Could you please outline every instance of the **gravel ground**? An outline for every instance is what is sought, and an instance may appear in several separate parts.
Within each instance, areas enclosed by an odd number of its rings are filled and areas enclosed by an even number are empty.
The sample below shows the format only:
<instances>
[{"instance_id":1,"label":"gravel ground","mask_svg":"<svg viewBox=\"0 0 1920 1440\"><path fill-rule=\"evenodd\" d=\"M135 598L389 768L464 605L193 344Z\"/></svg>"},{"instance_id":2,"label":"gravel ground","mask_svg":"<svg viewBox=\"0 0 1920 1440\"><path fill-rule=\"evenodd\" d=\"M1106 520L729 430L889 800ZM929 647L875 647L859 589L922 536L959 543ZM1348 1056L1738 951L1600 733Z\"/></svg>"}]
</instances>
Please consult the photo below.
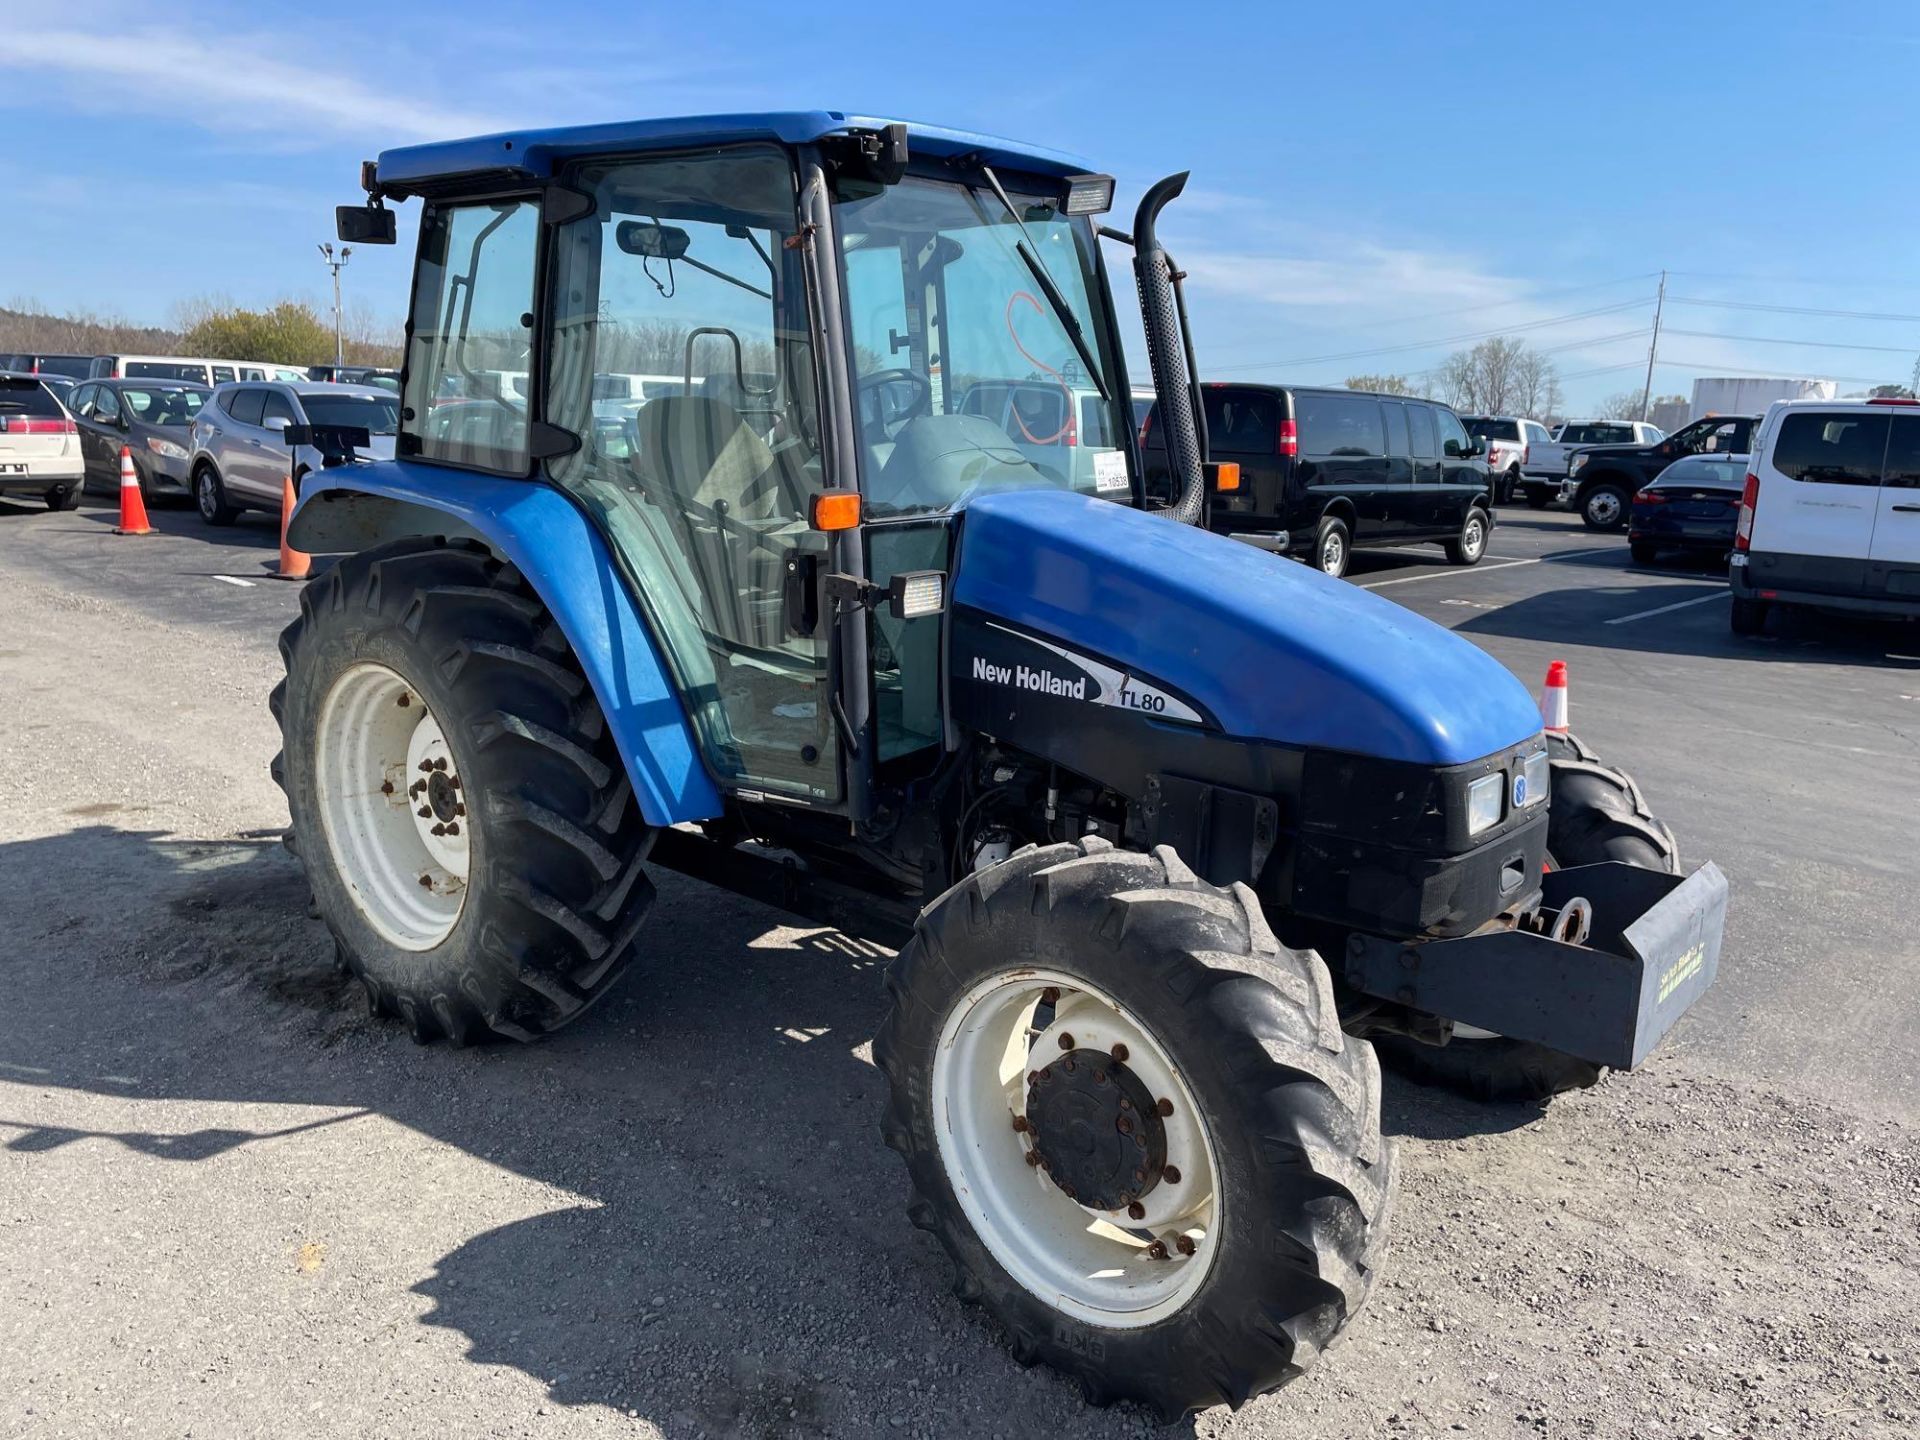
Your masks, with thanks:
<instances>
[{"instance_id":1,"label":"gravel ground","mask_svg":"<svg viewBox=\"0 0 1920 1440\"><path fill-rule=\"evenodd\" d=\"M0 1028L0 1436L531 1435L1109 1436L1168 1432L1133 1410L1088 1411L1063 1381L1015 1366L990 1324L952 1298L937 1247L906 1223L904 1172L877 1140L881 1085L868 1059L886 952L666 875L640 970L580 1024L540 1047L426 1051L358 1007L278 837L286 809L264 768L276 742L262 699L277 673L272 624L197 623L176 606L89 593L17 553L0 552L0 887L8 994ZM1281 1394L1171 1430L1207 1436L1913 1436L1920 1427L1920 1143L1910 1103L1839 1104L1815 1082L1772 1083L1683 1031L1643 1069L1539 1110L1474 1106L1391 1081L1384 1119L1406 1154L1394 1256L1367 1312L1317 1371ZM233 603L289 608L291 588L234 593Z\"/></svg>"}]
</instances>

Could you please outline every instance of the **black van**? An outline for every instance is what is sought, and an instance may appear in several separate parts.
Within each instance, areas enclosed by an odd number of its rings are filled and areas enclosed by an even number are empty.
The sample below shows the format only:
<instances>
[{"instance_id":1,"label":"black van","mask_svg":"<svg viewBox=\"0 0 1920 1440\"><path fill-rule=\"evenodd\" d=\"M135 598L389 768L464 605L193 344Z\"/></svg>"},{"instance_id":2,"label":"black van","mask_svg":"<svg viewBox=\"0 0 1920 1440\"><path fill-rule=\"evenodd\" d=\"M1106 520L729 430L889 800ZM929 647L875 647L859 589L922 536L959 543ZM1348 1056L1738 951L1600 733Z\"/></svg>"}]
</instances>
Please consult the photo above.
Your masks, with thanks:
<instances>
[{"instance_id":1,"label":"black van","mask_svg":"<svg viewBox=\"0 0 1920 1440\"><path fill-rule=\"evenodd\" d=\"M1439 402L1336 389L1219 383L1202 385L1211 459L1240 464L1240 489L1211 497L1209 527L1307 560L1335 577L1344 574L1354 546L1440 543L1454 564L1473 565L1484 555L1493 522L1484 443L1470 437L1454 411ZM1150 413L1142 434L1149 490L1166 490L1167 455Z\"/></svg>"}]
</instances>

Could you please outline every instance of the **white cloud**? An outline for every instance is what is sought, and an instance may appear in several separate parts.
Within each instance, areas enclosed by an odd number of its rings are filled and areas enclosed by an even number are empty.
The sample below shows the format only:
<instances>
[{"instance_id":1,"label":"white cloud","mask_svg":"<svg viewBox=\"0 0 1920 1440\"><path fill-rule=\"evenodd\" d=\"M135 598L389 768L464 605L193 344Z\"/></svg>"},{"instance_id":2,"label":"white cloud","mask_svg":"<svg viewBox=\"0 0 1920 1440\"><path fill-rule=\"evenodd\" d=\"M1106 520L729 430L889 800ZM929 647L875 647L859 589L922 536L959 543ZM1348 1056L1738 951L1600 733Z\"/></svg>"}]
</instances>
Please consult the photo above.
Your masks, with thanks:
<instances>
[{"instance_id":1,"label":"white cloud","mask_svg":"<svg viewBox=\"0 0 1920 1440\"><path fill-rule=\"evenodd\" d=\"M69 102L92 113L123 114L133 109L193 123L213 132L241 130L314 135L318 138L364 137L417 140L504 129L499 116L434 103L371 85L346 73L336 59L310 64L278 58L276 51L300 54L303 42L270 42L260 37L187 35L135 26L94 32L27 25L10 28L0 50L0 70L18 71L27 83L52 82Z\"/></svg>"}]
</instances>

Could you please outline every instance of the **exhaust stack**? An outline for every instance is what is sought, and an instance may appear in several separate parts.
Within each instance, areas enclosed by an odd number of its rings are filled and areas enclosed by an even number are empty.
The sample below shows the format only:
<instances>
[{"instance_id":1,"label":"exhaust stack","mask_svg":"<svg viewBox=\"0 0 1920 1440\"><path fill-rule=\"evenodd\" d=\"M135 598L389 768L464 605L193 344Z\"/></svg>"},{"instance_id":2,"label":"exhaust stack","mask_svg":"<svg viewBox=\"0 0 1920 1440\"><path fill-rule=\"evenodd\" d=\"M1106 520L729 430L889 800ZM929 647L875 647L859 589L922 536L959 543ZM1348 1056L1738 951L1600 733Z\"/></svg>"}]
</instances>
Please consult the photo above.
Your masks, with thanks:
<instances>
[{"instance_id":1,"label":"exhaust stack","mask_svg":"<svg viewBox=\"0 0 1920 1440\"><path fill-rule=\"evenodd\" d=\"M1189 172L1181 172L1158 182L1144 194L1134 218L1135 270L1159 419L1165 437L1173 490L1169 517L1183 524L1200 524L1204 505L1204 468L1207 450L1203 416L1198 407L1192 351L1176 269L1171 256L1157 241L1156 224L1160 211L1183 190Z\"/></svg>"}]
</instances>

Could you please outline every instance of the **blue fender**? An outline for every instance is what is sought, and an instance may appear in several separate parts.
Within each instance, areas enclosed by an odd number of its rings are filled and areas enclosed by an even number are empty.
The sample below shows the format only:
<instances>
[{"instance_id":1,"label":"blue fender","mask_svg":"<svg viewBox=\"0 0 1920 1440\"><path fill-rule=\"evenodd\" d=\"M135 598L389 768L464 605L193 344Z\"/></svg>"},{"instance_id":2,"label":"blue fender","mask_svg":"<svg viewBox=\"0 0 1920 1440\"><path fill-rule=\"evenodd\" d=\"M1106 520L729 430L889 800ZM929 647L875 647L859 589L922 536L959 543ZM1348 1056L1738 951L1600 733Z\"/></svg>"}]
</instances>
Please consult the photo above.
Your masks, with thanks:
<instances>
[{"instance_id":1,"label":"blue fender","mask_svg":"<svg viewBox=\"0 0 1920 1440\"><path fill-rule=\"evenodd\" d=\"M413 533L475 536L520 570L564 632L603 710L646 820L657 826L720 816L721 794L702 763L696 735L663 657L598 528L564 493L549 485L395 461L338 467L308 476L288 533L295 548L320 552L362 549Z\"/></svg>"}]
</instances>

